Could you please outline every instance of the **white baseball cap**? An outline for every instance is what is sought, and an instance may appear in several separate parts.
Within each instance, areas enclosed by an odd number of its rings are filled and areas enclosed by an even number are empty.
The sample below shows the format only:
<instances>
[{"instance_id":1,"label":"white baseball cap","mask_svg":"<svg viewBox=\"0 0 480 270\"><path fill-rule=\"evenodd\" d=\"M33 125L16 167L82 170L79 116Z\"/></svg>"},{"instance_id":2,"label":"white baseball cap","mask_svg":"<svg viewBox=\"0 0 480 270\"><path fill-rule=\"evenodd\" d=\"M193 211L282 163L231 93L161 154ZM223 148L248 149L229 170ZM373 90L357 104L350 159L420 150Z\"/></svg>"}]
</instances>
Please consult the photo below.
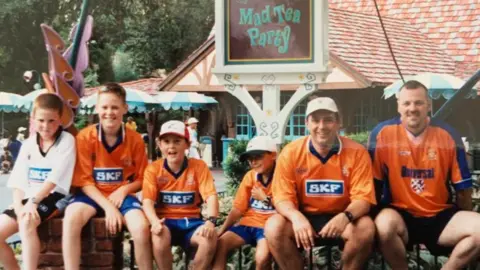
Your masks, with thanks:
<instances>
[{"instance_id":1,"label":"white baseball cap","mask_svg":"<svg viewBox=\"0 0 480 270\"><path fill-rule=\"evenodd\" d=\"M184 138L188 141L189 141L189 133L184 123L180 121L176 120L172 120L164 123L161 127L160 133L160 137L171 134L176 135L177 135Z\"/></svg>"},{"instance_id":2,"label":"white baseball cap","mask_svg":"<svg viewBox=\"0 0 480 270\"><path fill-rule=\"evenodd\" d=\"M198 123L200 121L194 117L192 117L188 119L187 124L191 125L190 124Z\"/></svg>"},{"instance_id":3,"label":"white baseball cap","mask_svg":"<svg viewBox=\"0 0 480 270\"><path fill-rule=\"evenodd\" d=\"M17 131L20 132L26 131L28 129L24 127L19 127Z\"/></svg>"},{"instance_id":4,"label":"white baseball cap","mask_svg":"<svg viewBox=\"0 0 480 270\"><path fill-rule=\"evenodd\" d=\"M248 144L245 152L240 155L240 160L242 161L246 160L247 157L251 155L262 154L266 152L276 153L277 152L277 148L275 142L268 136L257 136L250 140Z\"/></svg>"},{"instance_id":5,"label":"white baseball cap","mask_svg":"<svg viewBox=\"0 0 480 270\"><path fill-rule=\"evenodd\" d=\"M307 104L306 115L307 117L312 113L319 110L325 110L333 112L338 112L338 109L336 104L334 100L328 97L320 97L312 100Z\"/></svg>"}]
</instances>

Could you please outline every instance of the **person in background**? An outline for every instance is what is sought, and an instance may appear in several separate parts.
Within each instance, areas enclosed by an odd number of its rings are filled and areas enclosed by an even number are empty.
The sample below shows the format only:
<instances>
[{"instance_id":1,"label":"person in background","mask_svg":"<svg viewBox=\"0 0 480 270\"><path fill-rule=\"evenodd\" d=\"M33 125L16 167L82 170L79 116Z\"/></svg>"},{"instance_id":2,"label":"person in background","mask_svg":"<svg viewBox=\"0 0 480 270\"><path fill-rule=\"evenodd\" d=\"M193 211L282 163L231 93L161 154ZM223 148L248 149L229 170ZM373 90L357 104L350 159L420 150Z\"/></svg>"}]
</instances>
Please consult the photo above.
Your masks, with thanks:
<instances>
[{"instance_id":1,"label":"person in background","mask_svg":"<svg viewBox=\"0 0 480 270\"><path fill-rule=\"evenodd\" d=\"M25 139L25 131L28 130L24 127L19 127L17 131L18 131L17 135L16 140L22 143Z\"/></svg>"},{"instance_id":2,"label":"person in background","mask_svg":"<svg viewBox=\"0 0 480 270\"><path fill-rule=\"evenodd\" d=\"M134 121L133 117L129 116L127 119L127 123L125 125L126 127L131 129L132 130L136 131L137 130L137 126L135 121Z\"/></svg>"},{"instance_id":3,"label":"person in background","mask_svg":"<svg viewBox=\"0 0 480 270\"><path fill-rule=\"evenodd\" d=\"M190 135L190 147L188 151L188 157L200 159L199 148L198 136L197 127L199 120L194 117L192 117L188 119L187 123L188 127L188 131Z\"/></svg>"},{"instance_id":4,"label":"person in background","mask_svg":"<svg viewBox=\"0 0 480 270\"><path fill-rule=\"evenodd\" d=\"M5 147L3 152L0 157L0 173L7 174L11 169L13 165L13 158L11 154L8 150L9 149Z\"/></svg>"}]
</instances>

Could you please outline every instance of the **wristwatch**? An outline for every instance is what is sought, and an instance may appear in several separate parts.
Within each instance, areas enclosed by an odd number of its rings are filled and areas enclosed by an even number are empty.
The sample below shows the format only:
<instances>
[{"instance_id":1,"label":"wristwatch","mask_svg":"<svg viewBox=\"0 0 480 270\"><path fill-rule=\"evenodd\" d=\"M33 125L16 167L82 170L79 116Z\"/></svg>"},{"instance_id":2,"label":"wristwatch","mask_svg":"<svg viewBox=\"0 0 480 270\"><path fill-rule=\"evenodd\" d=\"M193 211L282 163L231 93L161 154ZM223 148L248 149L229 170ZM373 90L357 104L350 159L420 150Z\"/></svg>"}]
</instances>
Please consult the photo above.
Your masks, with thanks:
<instances>
[{"instance_id":1,"label":"wristwatch","mask_svg":"<svg viewBox=\"0 0 480 270\"><path fill-rule=\"evenodd\" d=\"M271 199L268 195L263 201L264 204L268 206L271 205Z\"/></svg>"},{"instance_id":2,"label":"wristwatch","mask_svg":"<svg viewBox=\"0 0 480 270\"><path fill-rule=\"evenodd\" d=\"M349 222L353 222L354 221L354 217L352 213L348 211L344 211L343 213L345 214L349 221Z\"/></svg>"},{"instance_id":3,"label":"wristwatch","mask_svg":"<svg viewBox=\"0 0 480 270\"><path fill-rule=\"evenodd\" d=\"M217 226L217 218L212 216L213 217L209 217L205 220L208 221L209 221L215 225L213 226Z\"/></svg>"},{"instance_id":4,"label":"wristwatch","mask_svg":"<svg viewBox=\"0 0 480 270\"><path fill-rule=\"evenodd\" d=\"M37 200L36 202L36 197L31 197L30 200L33 204L38 204Z\"/></svg>"}]
</instances>

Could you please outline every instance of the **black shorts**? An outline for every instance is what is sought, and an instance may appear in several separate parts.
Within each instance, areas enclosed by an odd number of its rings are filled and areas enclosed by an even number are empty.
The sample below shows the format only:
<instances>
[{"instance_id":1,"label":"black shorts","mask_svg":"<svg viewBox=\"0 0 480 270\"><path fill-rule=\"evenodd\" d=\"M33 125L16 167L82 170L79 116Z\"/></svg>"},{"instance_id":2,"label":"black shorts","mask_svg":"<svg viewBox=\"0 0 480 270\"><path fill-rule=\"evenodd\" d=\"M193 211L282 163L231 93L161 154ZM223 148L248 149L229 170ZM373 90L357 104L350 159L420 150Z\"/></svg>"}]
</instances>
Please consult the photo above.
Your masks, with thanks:
<instances>
[{"instance_id":1,"label":"black shorts","mask_svg":"<svg viewBox=\"0 0 480 270\"><path fill-rule=\"evenodd\" d=\"M438 245L438 239L450 220L460 210L455 206L439 212L436 216L430 217L416 217L404 210L393 207L390 207L397 211L402 217L406 225L408 233L408 240L407 249L412 250L414 244L424 244L433 255L449 255L454 247L449 247Z\"/></svg>"},{"instance_id":2,"label":"black shorts","mask_svg":"<svg viewBox=\"0 0 480 270\"><path fill-rule=\"evenodd\" d=\"M313 228L316 234L317 233L318 234L322 229L336 214L321 214L317 215L305 215L306 217L309 221ZM340 238L316 238L315 242L315 246L339 246L341 250L344 246L344 239Z\"/></svg>"},{"instance_id":3,"label":"black shorts","mask_svg":"<svg viewBox=\"0 0 480 270\"><path fill-rule=\"evenodd\" d=\"M48 220L48 219L53 217L58 213L58 209L56 205L58 201L59 201L65 197L63 194L56 192L50 194L39 203L37 209L39 215L42 222ZM7 209L2 213L4 214L16 220L17 220L17 217L13 207L9 209ZM28 199L25 199L21 201L24 206L27 203Z\"/></svg>"}]
</instances>

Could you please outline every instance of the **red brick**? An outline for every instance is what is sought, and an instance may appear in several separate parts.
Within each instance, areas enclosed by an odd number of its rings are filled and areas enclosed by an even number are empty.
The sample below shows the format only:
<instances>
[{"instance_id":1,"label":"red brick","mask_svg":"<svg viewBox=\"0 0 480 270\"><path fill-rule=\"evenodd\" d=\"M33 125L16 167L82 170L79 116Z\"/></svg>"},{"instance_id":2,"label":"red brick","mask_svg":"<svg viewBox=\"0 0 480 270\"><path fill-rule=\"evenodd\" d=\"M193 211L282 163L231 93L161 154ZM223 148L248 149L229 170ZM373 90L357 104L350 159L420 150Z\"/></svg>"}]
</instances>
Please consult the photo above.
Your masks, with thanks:
<instances>
[{"instance_id":1,"label":"red brick","mask_svg":"<svg viewBox=\"0 0 480 270\"><path fill-rule=\"evenodd\" d=\"M98 267L113 266L114 262L114 258L113 253L109 252L100 252L98 253L93 253L82 255L82 266L91 267Z\"/></svg>"},{"instance_id":2,"label":"red brick","mask_svg":"<svg viewBox=\"0 0 480 270\"><path fill-rule=\"evenodd\" d=\"M63 231L63 219L61 218L55 218L49 221L50 231L50 235L53 236L59 237L62 235Z\"/></svg>"},{"instance_id":3,"label":"red brick","mask_svg":"<svg viewBox=\"0 0 480 270\"><path fill-rule=\"evenodd\" d=\"M62 254L56 253L58 254L47 253L45 254L40 254L39 261L39 267L50 266L63 266L63 259Z\"/></svg>"},{"instance_id":4,"label":"red brick","mask_svg":"<svg viewBox=\"0 0 480 270\"><path fill-rule=\"evenodd\" d=\"M109 240L99 240L97 241L96 242L96 248L94 248L98 251L112 251L113 249L113 241Z\"/></svg>"},{"instance_id":5,"label":"red brick","mask_svg":"<svg viewBox=\"0 0 480 270\"><path fill-rule=\"evenodd\" d=\"M121 236L121 232L114 235L111 235L107 230L104 218L94 218L93 220L92 218L93 226L93 230L94 230L93 234L95 238L112 238L119 237Z\"/></svg>"},{"instance_id":6,"label":"red brick","mask_svg":"<svg viewBox=\"0 0 480 270\"><path fill-rule=\"evenodd\" d=\"M37 230L39 237L40 240L48 240L49 236L48 222L40 225Z\"/></svg>"},{"instance_id":7,"label":"red brick","mask_svg":"<svg viewBox=\"0 0 480 270\"><path fill-rule=\"evenodd\" d=\"M47 243L44 241L40 241L40 253L45 253L47 250Z\"/></svg>"},{"instance_id":8,"label":"red brick","mask_svg":"<svg viewBox=\"0 0 480 270\"><path fill-rule=\"evenodd\" d=\"M48 250L52 252L56 252L61 253L62 251L62 243L61 238L51 238L48 243Z\"/></svg>"}]
</instances>

